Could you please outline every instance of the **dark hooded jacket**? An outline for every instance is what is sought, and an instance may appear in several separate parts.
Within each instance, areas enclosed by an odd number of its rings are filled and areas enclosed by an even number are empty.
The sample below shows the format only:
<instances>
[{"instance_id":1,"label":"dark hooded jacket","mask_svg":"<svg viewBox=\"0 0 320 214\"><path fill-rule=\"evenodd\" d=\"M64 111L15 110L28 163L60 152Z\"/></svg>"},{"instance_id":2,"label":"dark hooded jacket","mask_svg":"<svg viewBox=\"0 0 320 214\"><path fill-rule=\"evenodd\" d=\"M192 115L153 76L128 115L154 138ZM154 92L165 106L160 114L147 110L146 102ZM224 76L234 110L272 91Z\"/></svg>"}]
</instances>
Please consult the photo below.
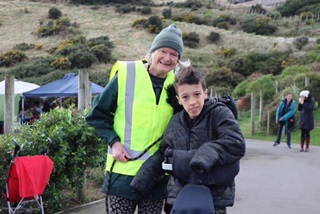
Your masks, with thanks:
<instances>
[{"instance_id":1,"label":"dark hooded jacket","mask_svg":"<svg viewBox=\"0 0 320 214\"><path fill-rule=\"evenodd\" d=\"M132 181L131 185L134 189L142 194L146 194L155 185L165 172L162 168L162 163L165 159L165 154L168 155L168 147L172 152L173 173L170 177L167 189L168 190L167 203L173 204L180 190L188 183L206 185L211 191L215 206L225 207L234 205L235 187L234 178L239 170L239 161L245 154L245 141L238 123L230 109L222 103L218 102L215 99L207 100L202 111L199 116L194 119L192 123L184 110L174 115L171 120L164 135L159 151L152 156L143 164L138 173ZM228 169L230 166L234 169L229 176ZM217 180L216 175L221 175Z\"/></svg>"},{"instance_id":2,"label":"dark hooded jacket","mask_svg":"<svg viewBox=\"0 0 320 214\"><path fill-rule=\"evenodd\" d=\"M303 104L299 103L298 107L298 111L300 111L301 112L299 126L300 129L311 130L315 129L314 128L314 117L313 113L314 105L315 104L313 96L310 93L307 98L305 100Z\"/></svg>"}]
</instances>

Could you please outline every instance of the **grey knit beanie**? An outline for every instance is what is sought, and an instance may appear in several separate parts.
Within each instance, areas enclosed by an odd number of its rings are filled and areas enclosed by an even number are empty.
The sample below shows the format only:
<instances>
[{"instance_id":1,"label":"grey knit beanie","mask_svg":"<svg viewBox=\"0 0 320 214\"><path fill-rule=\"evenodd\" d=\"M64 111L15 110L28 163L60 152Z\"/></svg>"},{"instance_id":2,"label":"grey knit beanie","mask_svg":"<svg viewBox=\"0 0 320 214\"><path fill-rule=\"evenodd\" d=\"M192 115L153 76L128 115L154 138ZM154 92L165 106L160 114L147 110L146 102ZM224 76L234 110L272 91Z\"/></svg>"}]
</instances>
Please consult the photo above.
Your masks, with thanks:
<instances>
[{"instance_id":1,"label":"grey knit beanie","mask_svg":"<svg viewBox=\"0 0 320 214\"><path fill-rule=\"evenodd\" d=\"M179 58L180 60L183 54L183 47L182 34L180 30L175 24L172 24L166 28L163 29L155 38L152 44L149 52L151 53L160 48L165 47L170 48L178 52L179 56Z\"/></svg>"}]
</instances>

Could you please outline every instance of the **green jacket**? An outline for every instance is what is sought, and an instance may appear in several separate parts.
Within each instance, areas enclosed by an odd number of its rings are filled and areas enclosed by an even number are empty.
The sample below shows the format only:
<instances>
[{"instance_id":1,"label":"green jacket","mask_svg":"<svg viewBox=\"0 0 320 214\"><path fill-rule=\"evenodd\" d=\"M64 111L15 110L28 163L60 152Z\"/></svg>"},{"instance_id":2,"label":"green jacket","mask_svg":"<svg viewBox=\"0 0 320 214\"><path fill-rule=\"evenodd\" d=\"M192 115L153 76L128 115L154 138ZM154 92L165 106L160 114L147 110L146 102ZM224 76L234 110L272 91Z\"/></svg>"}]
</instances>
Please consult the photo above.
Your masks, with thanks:
<instances>
[{"instance_id":1,"label":"green jacket","mask_svg":"<svg viewBox=\"0 0 320 214\"><path fill-rule=\"evenodd\" d=\"M92 110L87 117L86 120L90 125L94 127L95 133L105 141L110 146L112 146L114 142L121 140L113 128L114 122L114 114L117 109L118 87L118 75L116 74L114 78L109 81L105 88L103 92L98 95L93 101ZM130 184L134 176L128 176L115 173L112 173L111 180L111 186L108 190L108 194L115 195L135 200L143 199L141 198L143 197L136 193L130 188ZM154 189L149 195L143 198L157 199L166 198L166 190L167 176L165 176L161 182ZM164 80L150 75L150 79L157 98L157 103L158 103L162 89ZM104 193L106 190L106 186L108 178L109 173L107 173L102 190Z\"/></svg>"}]
</instances>

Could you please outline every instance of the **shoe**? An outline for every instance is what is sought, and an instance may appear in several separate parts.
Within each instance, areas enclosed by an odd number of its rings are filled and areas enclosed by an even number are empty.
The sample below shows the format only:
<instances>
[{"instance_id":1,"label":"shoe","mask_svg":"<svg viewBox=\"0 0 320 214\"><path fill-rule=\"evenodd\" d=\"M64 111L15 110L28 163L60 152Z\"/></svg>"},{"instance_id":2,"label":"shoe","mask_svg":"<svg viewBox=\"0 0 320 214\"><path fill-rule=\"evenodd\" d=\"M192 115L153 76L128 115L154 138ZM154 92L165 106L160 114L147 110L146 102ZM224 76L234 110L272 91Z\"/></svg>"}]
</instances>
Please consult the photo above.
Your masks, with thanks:
<instances>
[{"instance_id":1,"label":"shoe","mask_svg":"<svg viewBox=\"0 0 320 214\"><path fill-rule=\"evenodd\" d=\"M274 146L276 146L280 144L280 143L275 142L273 145Z\"/></svg>"},{"instance_id":2,"label":"shoe","mask_svg":"<svg viewBox=\"0 0 320 214\"><path fill-rule=\"evenodd\" d=\"M291 149L291 145L288 145L288 148Z\"/></svg>"},{"instance_id":3,"label":"shoe","mask_svg":"<svg viewBox=\"0 0 320 214\"><path fill-rule=\"evenodd\" d=\"M304 151L302 147L300 150L300 152L303 152Z\"/></svg>"},{"instance_id":4,"label":"shoe","mask_svg":"<svg viewBox=\"0 0 320 214\"><path fill-rule=\"evenodd\" d=\"M305 152L309 152L309 148L307 148L306 147Z\"/></svg>"}]
</instances>

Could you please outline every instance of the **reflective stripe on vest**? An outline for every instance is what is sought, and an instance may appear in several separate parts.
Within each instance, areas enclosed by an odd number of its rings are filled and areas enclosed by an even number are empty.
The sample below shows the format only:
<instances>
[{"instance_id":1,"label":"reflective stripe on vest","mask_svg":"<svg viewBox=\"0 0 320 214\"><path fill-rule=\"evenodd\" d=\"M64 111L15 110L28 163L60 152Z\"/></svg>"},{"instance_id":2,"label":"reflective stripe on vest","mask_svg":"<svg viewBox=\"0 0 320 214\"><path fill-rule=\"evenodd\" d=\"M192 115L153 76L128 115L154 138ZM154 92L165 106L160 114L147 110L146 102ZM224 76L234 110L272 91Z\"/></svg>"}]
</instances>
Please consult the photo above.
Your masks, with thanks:
<instances>
[{"instance_id":1,"label":"reflective stripe on vest","mask_svg":"<svg viewBox=\"0 0 320 214\"><path fill-rule=\"evenodd\" d=\"M118 61L115 65L112 70L118 70L118 106L115 115L114 128L132 159L133 158L141 154L145 148L151 144L162 135L173 113L172 107L166 102L167 94L165 90L166 86L174 82L174 76L173 72L169 72L166 78L158 105L156 105L156 99L149 74L146 70L142 61L138 61L124 62ZM117 162L113 168L113 172L128 175L135 175L142 163L152 155L159 147L159 143L146 152L142 157L135 161L131 161L126 163ZM113 159L111 153L111 148L109 148L106 168L109 172Z\"/></svg>"}]
</instances>

